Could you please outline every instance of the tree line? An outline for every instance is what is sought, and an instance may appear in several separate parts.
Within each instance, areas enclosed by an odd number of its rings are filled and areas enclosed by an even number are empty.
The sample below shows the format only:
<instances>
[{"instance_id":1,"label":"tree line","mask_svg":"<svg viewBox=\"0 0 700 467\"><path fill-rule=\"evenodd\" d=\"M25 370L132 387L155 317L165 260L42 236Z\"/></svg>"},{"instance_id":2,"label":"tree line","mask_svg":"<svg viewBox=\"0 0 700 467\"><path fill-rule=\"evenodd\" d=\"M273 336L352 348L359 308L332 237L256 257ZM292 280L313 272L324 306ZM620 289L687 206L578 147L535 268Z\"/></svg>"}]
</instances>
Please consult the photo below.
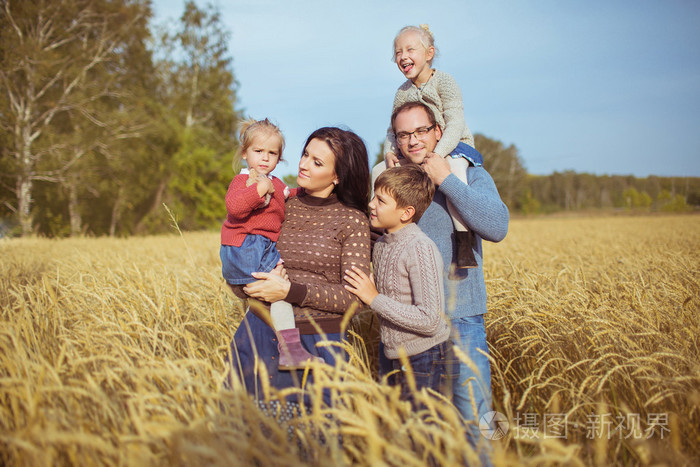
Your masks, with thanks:
<instances>
[{"instance_id":1,"label":"tree line","mask_svg":"<svg viewBox=\"0 0 700 467\"><path fill-rule=\"evenodd\" d=\"M149 28L152 12L148 0L0 0L0 235L128 235L169 231L172 220L162 205L167 205L182 229L218 228L225 212L223 198L232 173L231 164L237 145L235 131L240 116L236 108L237 84L228 47L230 33L223 27L218 9L188 1L175 27ZM505 201L513 212L536 213L586 209L683 210L700 204L700 179L686 178L599 176L567 172L538 177L527 173L516 147L476 134L476 144Z\"/></svg>"},{"instance_id":2,"label":"tree line","mask_svg":"<svg viewBox=\"0 0 700 467\"><path fill-rule=\"evenodd\" d=\"M558 172L548 175L534 175L527 172L515 145L506 146L498 141L476 133L475 145L484 157L484 165L494 179L502 198L512 212L526 214L546 214L565 211L582 211L605 210L639 212L684 212L700 208L700 177L667 177L651 176L644 178L639 178L629 175L597 175L570 171Z\"/></svg>"},{"instance_id":3,"label":"tree line","mask_svg":"<svg viewBox=\"0 0 700 467\"><path fill-rule=\"evenodd\" d=\"M223 194L230 179L231 163L236 146L235 129L239 117L235 107L237 87L228 50L229 32L223 29L218 10L209 7L203 9L188 1L176 27L153 32L148 28L152 13L149 0L0 0L0 142L2 149L0 164L0 220L13 234L74 235L120 235L156 232L169 228L162 204L166 203L177 216L182 229L207 228L219 222L224 211Z\"/></svg>"}]
</instances>

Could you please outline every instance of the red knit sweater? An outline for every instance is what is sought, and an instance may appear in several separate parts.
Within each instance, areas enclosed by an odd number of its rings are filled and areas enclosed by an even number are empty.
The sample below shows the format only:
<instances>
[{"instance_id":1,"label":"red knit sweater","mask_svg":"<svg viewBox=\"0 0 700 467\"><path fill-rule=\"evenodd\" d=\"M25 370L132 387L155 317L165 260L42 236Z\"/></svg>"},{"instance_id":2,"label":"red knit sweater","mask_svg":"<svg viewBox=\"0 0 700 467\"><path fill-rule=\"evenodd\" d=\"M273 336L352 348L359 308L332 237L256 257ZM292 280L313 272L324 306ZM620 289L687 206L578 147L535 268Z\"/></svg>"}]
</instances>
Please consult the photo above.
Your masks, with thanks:
<instances>
[{"instance_id":1,"label":"red knit sweater","mask_svg":"<svg viewBox=\"0 0 700 467\"><path fill-rule=\"evenodd\" d=\"M227 218L223 224L221 232L221 245L240 246L247 235L254 234L263 236L275 242L279 239L281 225L285 216L285 200L284 193L286 186L280 179L272 176L272 181L275 191L271 197L270 204L266 207L260 208L264 203L265 198L258 195L256 183L246 188L246 183L249 174L238 174L231 182L226 195L225 200L227 211Z\"/></svg>"}]
</instances>

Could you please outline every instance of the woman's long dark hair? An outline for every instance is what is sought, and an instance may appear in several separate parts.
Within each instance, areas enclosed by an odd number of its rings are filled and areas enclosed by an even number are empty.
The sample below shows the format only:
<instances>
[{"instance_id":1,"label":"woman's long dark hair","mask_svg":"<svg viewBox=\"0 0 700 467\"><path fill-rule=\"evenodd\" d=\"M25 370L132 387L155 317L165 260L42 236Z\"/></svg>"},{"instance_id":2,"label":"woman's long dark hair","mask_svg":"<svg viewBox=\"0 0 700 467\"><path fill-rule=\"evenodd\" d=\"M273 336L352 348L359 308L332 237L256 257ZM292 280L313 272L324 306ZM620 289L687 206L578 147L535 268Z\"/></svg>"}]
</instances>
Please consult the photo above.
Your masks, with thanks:
<instances>
[{"instance_id":1,"label":"woman's long dark hair","mask_svg":"<svg viewBox=\"0 0 700 467\"><path fill-rule=\"evenodd\" d=\"M316 139L324 141L335 155L335 171L339 181L334 191L339 201L346 206L358 209L368 217L368 208L370 188L370 179L368 155L365 144L360 137L351 131L333 127L323 127L315 131L308 137L304 146L304 152L311 140Z\"/></svg>"}]
</instances>

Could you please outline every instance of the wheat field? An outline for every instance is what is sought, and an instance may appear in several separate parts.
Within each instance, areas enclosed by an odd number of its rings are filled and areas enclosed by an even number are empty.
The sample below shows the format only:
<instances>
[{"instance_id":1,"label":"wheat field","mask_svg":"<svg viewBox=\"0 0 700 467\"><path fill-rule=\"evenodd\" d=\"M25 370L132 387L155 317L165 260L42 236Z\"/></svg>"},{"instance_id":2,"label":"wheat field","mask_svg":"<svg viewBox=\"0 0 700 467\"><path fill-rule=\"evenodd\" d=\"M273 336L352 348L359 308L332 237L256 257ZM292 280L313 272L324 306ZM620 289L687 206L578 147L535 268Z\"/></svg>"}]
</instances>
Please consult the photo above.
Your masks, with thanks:
<instances>
[{"instance_id":1,"label":"wheat field","mask_svg":"<svg viewBox=\"0 0 700 467\"><path fill-rule=\"evenodd\" d=\"M376 379L373 361L377 352L376 321L364 310L351 321L346 349L351 359L335 368L315 367L316 384L309 388L314 407L287 424L265 415L236 383L232 389L224 389L228 344L242 317L242 307L219 277L218 233L188 233L181 235L123 239L13 239L0 242L0 465L427 465L479 465L479 455L465 441L465 430L449 403L431 393L416 394L425 407L417 412L399 399L397 390ZM492 360L494 407L507 421L507 427L489 442L493 465L698 465L700 455L700 216L687 216L512 219L508 237L500 244L485 244L485 267L489 300L487 328ZM333 407L320 407L321 390L331 391ZM261 395L269 401L284 395L270 390Z\"/></svg>"}]
</instances>

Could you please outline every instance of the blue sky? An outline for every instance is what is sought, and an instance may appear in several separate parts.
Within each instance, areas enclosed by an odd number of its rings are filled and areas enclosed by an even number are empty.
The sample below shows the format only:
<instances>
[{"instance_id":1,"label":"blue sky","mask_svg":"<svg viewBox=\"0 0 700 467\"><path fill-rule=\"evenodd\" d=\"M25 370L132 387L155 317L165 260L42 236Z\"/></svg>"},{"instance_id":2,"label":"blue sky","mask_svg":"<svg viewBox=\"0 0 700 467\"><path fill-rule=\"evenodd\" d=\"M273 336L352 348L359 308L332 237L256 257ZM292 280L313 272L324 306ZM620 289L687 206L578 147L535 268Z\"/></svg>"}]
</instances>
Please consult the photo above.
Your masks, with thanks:
<instances>
[{"instance_id":1,"label":"blue sky","mask_svg":"<svg viewBox=\"0 0 700 467\"><path fill-rule=\"evenodd\" d=\"M569 169L588 173L677 176L700 176L700 2L695 0L613 0L609 1L523 0L519 1L359 0L353 2L330 0L214 0L232 37L229 46L239 87L239 107L247 115L258 119L267 117L279 124L288 142L284 156L288 162L275 169L278 176L295 173L302 146L309 133L321 126L336 125L352 129L366 141L372 162L388 127L395 89L405 80L391 59L393 36L406 24L428 23L434 34L439 54L433 65L453 75L462 89L466 121L473 131L516 146L529 173L546 174ZM154 0L155 23L177 19L184 9L184 0Z\"/></svg>"}]
</instances>

